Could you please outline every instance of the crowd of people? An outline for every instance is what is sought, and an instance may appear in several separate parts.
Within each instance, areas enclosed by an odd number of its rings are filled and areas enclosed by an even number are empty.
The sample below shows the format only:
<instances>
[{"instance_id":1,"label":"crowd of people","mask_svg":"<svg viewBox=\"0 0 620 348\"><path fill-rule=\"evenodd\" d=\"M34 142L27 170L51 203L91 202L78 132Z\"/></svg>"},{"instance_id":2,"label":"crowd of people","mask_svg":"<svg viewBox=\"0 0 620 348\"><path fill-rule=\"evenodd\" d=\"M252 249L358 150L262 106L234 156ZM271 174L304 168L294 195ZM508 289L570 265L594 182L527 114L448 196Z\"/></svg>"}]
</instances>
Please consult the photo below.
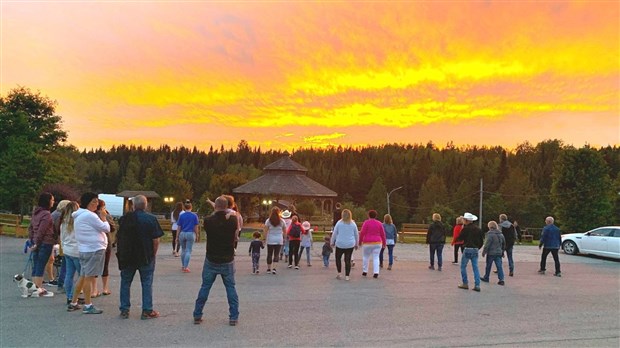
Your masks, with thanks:
<instances>
[{"instance_id":1,"label":"crowd of people","mask_svg":"<svg viewBox=\"0 0 620 348\"><path fill-rule=\"evenodd\" d=\"M43 287L43 276L53 255L54 244L59 244L63 258L61 274L58 289L66 293L68 311L82 310L84 314L99 314L104 312L93 305L92 298L110 294L108 263L115 243L120 273L120 318L130 317L130 288L136 272L139 272L142 289L142 306L141 319L157 318L161 314L153 309L152 286L160 237L164 234L156 217L147 212L147 198L141 195L132 198L133 209L120 218L118 228L106 210L105 202L89 191L81 196L79 202L62 200L54 213L49 213L54 204L54 196L43 192L33 213L29 229L31 248L33 283L42 288L41 297L50 294ZM350 281L354 250L362 249L362 276L367 278L372 261L372 277L377 279L383 266L384 250L388 251L388 271L393 269L395 244L398 233L391 216L387 213L380 222L376 210L369 210L359 230L350 210L338 205L334 214L332 234L324 237L321 253L324 268L329 268L331 254L335 252L336 278ZM235 286L235 260L243 219L232 196L222 195L214 201L208 200L215 212L204 218L203 226L207 238L206 255L203 265L201 287L198 292L193 315L195 325L202 322L203 310L216 277L220 275L224 283L229 305L229 325L238 324L239 301ZM480 291L480 282L489 282L491 270L495 264L499 285L506 285L502 259L506 257L508 261L508 276L514 276L513 246L520 236L517 226L509 221L506 214L501 214L498 221L488 221L486 236L474 222L479 218L467 212L457 218L453 231L454 265L460 263L462 281L457 288L469 289L467 266L471 262L474 279L473 291ZM248 250L252 265L252 274L259 274L261 254L266 247L266 274L277 275L279 260L284 259L286 267L298 270L305 250L307 267L312 266L310 250L313 244L312 227L308 221L302 221L293 205L283 212L275 205L263 226L263 233L254 232ZM199 216L192 211L191 199L177 204L171 215L172 229L172 254L181 258L181 272L188 274L193 244L200 241ZM440 214L434 213L426 235L426 242L429 246L429 270L443 271L443 250L448 232ZM539 245L542 251L539 273L544 274L546 270L546 258L551 252L555 263L555 276L561 276L558 252L561 243L560 232L552 217L547 217ZM484 276L480 276L478 262L479 252L486 259ZM101 278L103 291L97 291L97 278ZM344 277L342 261L344 257Z\"/></svg>"}]
</instances>

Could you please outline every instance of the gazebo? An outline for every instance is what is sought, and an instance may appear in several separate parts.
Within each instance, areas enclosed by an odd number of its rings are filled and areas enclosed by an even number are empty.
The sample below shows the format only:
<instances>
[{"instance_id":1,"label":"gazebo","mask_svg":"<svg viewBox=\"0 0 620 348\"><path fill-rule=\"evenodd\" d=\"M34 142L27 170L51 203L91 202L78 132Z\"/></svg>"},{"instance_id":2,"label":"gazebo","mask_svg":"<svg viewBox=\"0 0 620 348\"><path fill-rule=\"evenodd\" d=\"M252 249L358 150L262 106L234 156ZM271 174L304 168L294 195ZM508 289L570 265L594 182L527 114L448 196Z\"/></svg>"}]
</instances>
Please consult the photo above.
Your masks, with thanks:
<instances>
[{"instance_id":1,"label":"gazebo","mask_svg":"<svg viewBox=\"0 0 620 348\"><path fill-rule=\"evenodd\" d=\"M123 213L129 211L129 199L134 197L138 195L144 195L147 199L147 206L146 210L151 212L152 200L155 198L160 198L160 195L154 191L136 191L126 190L116 194L117 197L124 197L124 202L123 207L124 205Z\"/></svg>"},{"instance_id":2,"label":"gazebo","mask_svg":"<svg viewBox=\"0 0 620 348\"><path fill-rule=\"evenodd\" d=\"M333 201L338 195L337 193L308 177L307 176L308 169L291 159L289 154L285 154L285 156L263 168L264 174L256 179L238 187L233 189L234 194L242 196L257 196L260 201L268 199L274 201L286 200L293 202L300 198L308 198L320 203L321 212L331 211L333 207Z\"/></svg>"}]
</instances>

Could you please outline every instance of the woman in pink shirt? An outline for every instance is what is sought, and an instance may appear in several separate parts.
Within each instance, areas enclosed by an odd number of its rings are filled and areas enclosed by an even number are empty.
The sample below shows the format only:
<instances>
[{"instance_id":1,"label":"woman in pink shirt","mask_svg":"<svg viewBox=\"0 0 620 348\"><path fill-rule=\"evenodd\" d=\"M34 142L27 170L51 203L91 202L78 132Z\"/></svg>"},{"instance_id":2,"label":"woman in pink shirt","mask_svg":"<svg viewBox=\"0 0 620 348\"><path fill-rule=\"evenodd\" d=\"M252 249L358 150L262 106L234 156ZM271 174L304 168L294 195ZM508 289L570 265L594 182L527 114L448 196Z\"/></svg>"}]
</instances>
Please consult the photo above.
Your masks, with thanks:
<instances>
[{"instance_id":1,"label":"woman in pink shirt","mask_svg":"<svg viewBox=\"0 0 620 348\"><path fill-rule=\"evenodd\" d=\"M369 218L363 223L360 234L360 240L359 244L363 249L363 271L362 276L367 276L369 261L372 254L373 262L373 277L378 278L380 266L379 260L379 256L381 249L386 247L386 238L382 223L378 220L376 218L378 214L375 210L371 210L367 213Z\"/></svg>"}]
</instances>

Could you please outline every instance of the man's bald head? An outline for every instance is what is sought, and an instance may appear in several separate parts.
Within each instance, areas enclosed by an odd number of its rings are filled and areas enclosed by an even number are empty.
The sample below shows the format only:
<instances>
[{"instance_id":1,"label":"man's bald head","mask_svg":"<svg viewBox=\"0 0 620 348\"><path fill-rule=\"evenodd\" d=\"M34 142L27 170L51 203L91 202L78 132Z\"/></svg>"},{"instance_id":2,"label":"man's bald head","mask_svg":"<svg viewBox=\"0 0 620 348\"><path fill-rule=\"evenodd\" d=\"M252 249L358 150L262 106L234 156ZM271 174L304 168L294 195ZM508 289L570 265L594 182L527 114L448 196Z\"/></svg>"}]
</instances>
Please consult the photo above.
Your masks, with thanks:
<instances>
[{"instance_id":1,"label":"man's bald head","mask_svg":"<svg viewBox=\"0 0 620 348\"><path fill-rule=\"evenodd\" d=\"M225 211L228 207L228 202L227 198L223 196L219 196L215 201L215 211Z\"/></svg>"}]
</instances>

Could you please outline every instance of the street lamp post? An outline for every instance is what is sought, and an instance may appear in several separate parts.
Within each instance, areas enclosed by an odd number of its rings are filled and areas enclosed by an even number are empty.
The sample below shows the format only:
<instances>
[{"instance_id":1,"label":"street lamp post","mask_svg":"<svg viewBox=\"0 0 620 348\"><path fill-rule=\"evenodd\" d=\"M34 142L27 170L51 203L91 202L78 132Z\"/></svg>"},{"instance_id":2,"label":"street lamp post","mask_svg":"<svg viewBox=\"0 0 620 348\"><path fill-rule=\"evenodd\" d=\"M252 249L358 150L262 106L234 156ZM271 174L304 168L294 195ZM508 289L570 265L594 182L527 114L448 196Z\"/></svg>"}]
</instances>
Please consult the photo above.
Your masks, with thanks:
<instances>
[{"instance_id":1,"label":"street lamp post","mask_svg":"<svg viewBox=\"0 0 620 348\"><path fill-rule=\"evenodd\" d=\"M403 185L392 190L388 193L387 194L387 213L391 215L390 212L390 195L394 192L398 190L403 188Z\"/></svg>"},{"instance_id":2,"label":"street lamp post","mask_svg":"<svg viewBox=\"0 0 620 348\"><path fill-rule=\"evenodd\" d=\"M174 197L166 196L164 197L164 201L166 205L166 206L170 205L170 209L169 207L170 213L172 210L172 206L174 202Z\"/></svg>"}]
</instances>

